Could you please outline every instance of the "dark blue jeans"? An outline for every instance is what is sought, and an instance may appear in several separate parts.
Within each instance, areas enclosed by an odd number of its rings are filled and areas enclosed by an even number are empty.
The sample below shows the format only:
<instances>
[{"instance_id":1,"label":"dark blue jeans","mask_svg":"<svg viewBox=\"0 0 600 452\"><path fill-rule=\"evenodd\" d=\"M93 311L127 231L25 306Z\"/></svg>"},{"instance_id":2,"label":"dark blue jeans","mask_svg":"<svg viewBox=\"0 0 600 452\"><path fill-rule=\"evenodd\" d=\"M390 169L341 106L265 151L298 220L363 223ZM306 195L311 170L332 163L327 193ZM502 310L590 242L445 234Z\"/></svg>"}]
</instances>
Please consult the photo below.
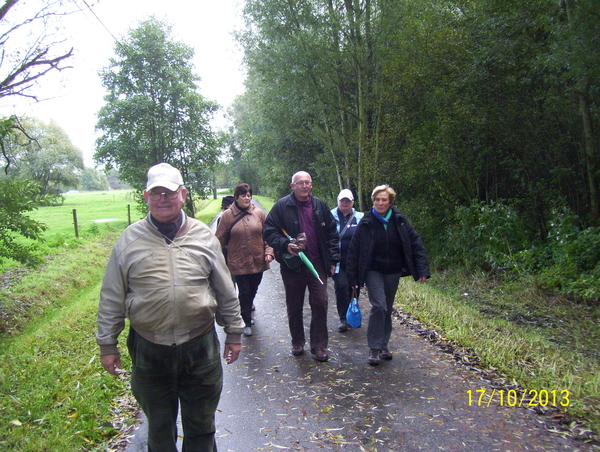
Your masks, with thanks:
<instances>
[{"instance_id":1,"label":"dark blue jeans","mask_svg":"<svg viewBox=\"0 0 600 452\"><path fill-rule=\"evenodd\" d=\"M352 291L349 285L348 280L347 273L345 268L340 267L339 272L333 276L334 282L334 286L336 298L337 310L339 317L341 321L346 321L346 315L351 299Z\"/></svg>"},{"instance_id":2,"label":"dark blue jeans","mask_svg":"<svg viewBox=\"0 0 600 452\"><path fill-rule=\"evenodd\" d=\"M215 414L221 394L223 374L220 355L218 338L214 329L179 346L170 346L158 345L148 341L130 328L128 340L128 347L132 360L131 386L133 393L148 419L148 452L176 452L178 406L181 406L183 433L183 452L216 452L215 433Z\"/></svg>"},{"instance_id":3,"label":"dark blue jeans","mask_svg":"<svg viewBox=\"0 0 600 452\"><path fill-rule=\"evenodd\" d=\"M375 349L380 350L384 348L388 348L388 344L392 330L392 322L391 317L394 299L398 286L400 277L400 273L394 274L384 274L374 271L368 271L365 278L371 308L368 325L367 334L368 345L370 349Z\"/></svg>"}]
</instances>

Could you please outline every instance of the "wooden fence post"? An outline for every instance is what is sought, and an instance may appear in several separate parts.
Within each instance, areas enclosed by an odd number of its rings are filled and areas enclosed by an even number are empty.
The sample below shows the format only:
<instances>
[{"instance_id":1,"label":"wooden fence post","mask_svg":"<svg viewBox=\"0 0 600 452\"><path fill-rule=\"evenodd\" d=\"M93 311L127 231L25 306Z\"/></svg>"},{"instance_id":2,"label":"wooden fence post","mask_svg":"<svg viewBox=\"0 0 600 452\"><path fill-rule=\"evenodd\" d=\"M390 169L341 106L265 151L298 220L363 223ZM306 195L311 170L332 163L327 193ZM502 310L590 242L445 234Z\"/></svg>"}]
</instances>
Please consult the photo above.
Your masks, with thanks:
<instances>
[{"instance_id":1,"label":"wooden fence post","mask_svg":"<svg viewBox=\"0 0 600 452\"><path fill-rule=\"evenodd\" d=\"M79 238L78 224L77 217L76 209L73 209L73 217L75 230L75 234L76 238Z\"/></svg>"}]
</instances>

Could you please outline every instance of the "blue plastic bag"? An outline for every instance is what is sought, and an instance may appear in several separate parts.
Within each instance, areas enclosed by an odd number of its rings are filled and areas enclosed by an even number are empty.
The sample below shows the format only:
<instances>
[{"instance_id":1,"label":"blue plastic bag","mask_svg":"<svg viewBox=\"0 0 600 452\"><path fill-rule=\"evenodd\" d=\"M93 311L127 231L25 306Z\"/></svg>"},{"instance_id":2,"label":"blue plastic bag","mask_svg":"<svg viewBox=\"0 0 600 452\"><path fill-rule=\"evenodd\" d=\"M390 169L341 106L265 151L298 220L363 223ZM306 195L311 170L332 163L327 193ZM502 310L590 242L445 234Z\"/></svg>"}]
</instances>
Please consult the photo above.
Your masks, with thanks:
<instances>
[{"instance_id":1,"label":"blue plastic bag","mask_svg":"<svg viewBox=\"0 0 600 452\"><path fill-rule=\"evenodd\" d=\"M353 328L358 328L361 326L362 318L361 312L358 303L357 298L353 297L349 305L346 315L346 320L349 326Z\"/></svg>"}]
</instances>

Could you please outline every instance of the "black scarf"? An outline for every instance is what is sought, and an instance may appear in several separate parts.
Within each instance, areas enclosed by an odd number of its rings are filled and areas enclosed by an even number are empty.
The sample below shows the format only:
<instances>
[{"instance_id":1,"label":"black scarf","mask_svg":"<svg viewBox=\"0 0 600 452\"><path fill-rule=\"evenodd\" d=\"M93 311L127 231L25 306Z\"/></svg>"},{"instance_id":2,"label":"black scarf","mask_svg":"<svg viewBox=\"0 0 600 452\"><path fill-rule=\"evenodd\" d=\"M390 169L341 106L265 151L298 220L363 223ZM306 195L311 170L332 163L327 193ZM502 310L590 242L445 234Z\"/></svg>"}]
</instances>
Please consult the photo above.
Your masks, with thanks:
<instances>
[{"instance_id":1,"label":"black scarf","mask_svg":"<svg viewBox=\"0 0 600 452\"><path fill-rule=\"evenodd\" d=\"M157 229L164 237L168 243L172 243L174 239L182 224L182 215L180 215L176 221L167 223L163 223L159 222L151 215L151 220L153 224Z\"/></svg>"},{"instance_id":2,"label":"black scarf","mask_svg":"<svg viewBox=\"0 0 600 452\"><path fill-rule=\"evenodd\" d=\"M246 211L248 210L250 206L249 206L246 208L241 207L237 202L238 201L234 201L235 206L242 212Z\"/></svg>"}]
</instances>

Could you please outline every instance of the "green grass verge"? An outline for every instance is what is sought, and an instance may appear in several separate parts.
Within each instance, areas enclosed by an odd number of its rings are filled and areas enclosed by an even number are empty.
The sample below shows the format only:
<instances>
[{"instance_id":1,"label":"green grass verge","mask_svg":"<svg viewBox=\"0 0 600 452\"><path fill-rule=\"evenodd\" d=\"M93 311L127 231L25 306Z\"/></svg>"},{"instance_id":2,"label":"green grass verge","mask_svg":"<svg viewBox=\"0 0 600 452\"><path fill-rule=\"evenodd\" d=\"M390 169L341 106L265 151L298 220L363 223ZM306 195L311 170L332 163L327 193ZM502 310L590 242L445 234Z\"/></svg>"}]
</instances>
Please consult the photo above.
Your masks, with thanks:
<instances>
[{"instance_id":1,"label":"green grass verge","mask_svg":"<svg viewBox=\"0 0 600 452\"><path fill-rule=\"evenodd\" d=\"M114 415L111 403L117 394L124 393L124 382L105 373L100 366L95 338L96 320L99 286L108 254L119 232L108 232L83 243L80 247L62 252L40 270L24 276L21 283L2 293L3 308L7 310L7 304L21 302L22 315L16 316L9 335L3 335L0 350L0 422L4 426L0 431L0 449L7 451L37 452L42 451L91 450L117 432L113 425Z\"/></svg>"},{"instance_id":2,"label":"green grass verge","mask_svg":"<svg viewBox=\"0 0 600 452\"><path fill-rule=\"evenodd\" d=\"M406 278L402 283L396 299L398 307L443 335L445 339L475 352L483 365L496 371L516 383L524 390L569 391L570 405L561 409L575 418L581 419L596 432L600 432L600 379L598 353L598 345L600 334L597 315L586 318L581 317L582 307L570 306L567 300L552 302L556 306L551 309L547 299L536 299L521 288L520 297L515 299L515 294L507 290L500 294L496 285L495 304L518 304L520 309L530 313L536 303L540 311L554 311L564 313L557 326L559 334L563 324L575 324L583 322L585 326L570 332L571 338L560 345L553 337L556 332L550 333L551 325L537 326L517 323L518 316L503 316L498 310L491 315L481 302L465 301L472 293L435 285L435 281L422 285L413 283ZM483 388L464 388L474 390Z\"/></svg>"},{"instance_id":3,"label":"green grass verge","mask_svg":"<svg viewBox=\"0 0 600 452\"><path fill-rule=\"evenodd\" d=\"M270 211L273 206L275 202L273 199L262 196L253 196L253 198L257 200L268 214Z\"/></svg>"},{"instance_id":4,"label":"green grass verge","mask_svg":"<svg viewBox=\"0 0 600 452\"><path fill-rule=\"evenodd\" d=\"M196 214L196 218L209 226L215 216L218 215L221 210L221 198L214 199L202 200L196 203L196 206L198 210Z\"/></svg>"}]
</instances>

